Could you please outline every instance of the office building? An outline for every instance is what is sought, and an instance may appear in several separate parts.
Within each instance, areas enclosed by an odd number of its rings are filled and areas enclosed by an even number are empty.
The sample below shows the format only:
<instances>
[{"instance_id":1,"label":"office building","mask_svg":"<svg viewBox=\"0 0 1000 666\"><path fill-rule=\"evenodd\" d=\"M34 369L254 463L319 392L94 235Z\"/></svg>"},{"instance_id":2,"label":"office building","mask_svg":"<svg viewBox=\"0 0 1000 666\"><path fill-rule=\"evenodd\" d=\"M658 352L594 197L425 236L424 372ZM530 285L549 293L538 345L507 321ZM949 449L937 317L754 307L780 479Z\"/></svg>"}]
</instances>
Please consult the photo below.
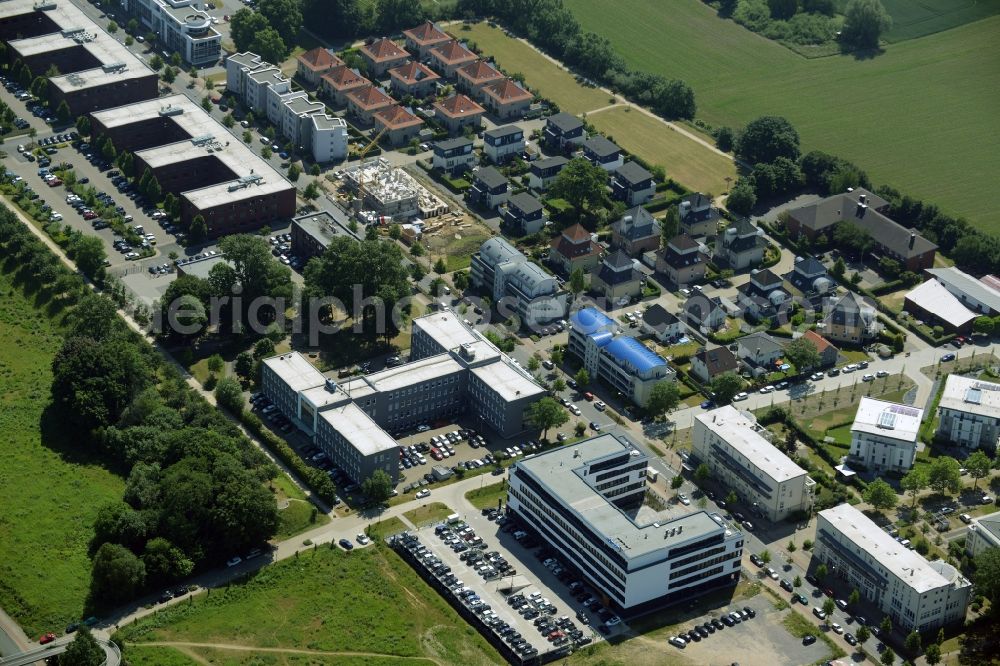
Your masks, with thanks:
<instances>
[{"instance_id":1,"label":"office building","mask_svg":"<svg viewBox=\"0 0 1000 666\"><path fill-rule=\"evenodd\" d=\"M595 308L587 307L574 312L570 319L568 351L578 357L592 379L602 379L639 406L645 406L654 386L663 381L676 381L676 373L663 358L632 337L618 334L615 322Z\"/></svg>"},{"instance_id":2,"label":"office building","mask_svg":"<svg viewBox=\"0 0 1000 666\"><path fill-rule=\"evenodd\" d=\"M810 511L814 500L815 483L804 470L766 440L761 434L764 430L750 415L727 405L696 416L692 434L692 455L709 466L712 476L720 485L731 489L758 515L775 522Z\"/></svg>"},{"instance_id":3,"label":"office building","mask_svg":"<svg viewBox=\"0 0 1000 666\"><path fill-rule=\"evenodd\" d=\"M939 403L939 425L935 437L967 449L983 448L992 453L996 451L998 438L1000 434L1000 384L957 375L948 375Z\"/></svg>"},{"instance_id":4,"label":"office building","mask_svg":"<svg viewBox=\"0 0 1000 666\"><path fill-rule=\"evenodd\" d=\"M832 574L846 580L865 599L891 617L893 626L904 635L914 630L924 632L964 621L972 585L952 566L942 560L928 561L896 540L860 511L847 502L836 507L821 511L818 516L813 559L828 566Z\"/></svg>"},{"instance_id":5,"label":"office building","mask_svg":"<svg viewBox=\"0 0 1000 666\"><path fill-rule=\"evenodd\" d=\"M295 188L249 147L236 139L201 107L181 93L90 114L94 136L106 135L119 152L126 151L133 153L139 174L149 167L165 192L171 192L181 200L181 225L186 228L197 215L205 219L210 237L255 230L266 224L289 218L294 214L296 198Z\"/></svg>"},{"instance_id":6,"label":"office building","mask_svg":"<svg viewBox=\"0 0 1000 666\"><path fill-rule=\"evenodd\" d=\"M306 261L315 256L321 255L335 237L345 237L357 240L358 236L349 229L346 218L342 220L337 219L328 211L317 211L293 218L291 228L291 243L294 254Z\"/></svg>"},{"instance_id":7,"label":"office building","mask_svg":"<svg viewBox=\"0 0 1000 666\"><path fill-rule=\"evenodd\" d=\"M198 8L199 3L195 0L123 0L122 5L129 16L137 19L141 27L156 34L165 50L170 53L179 53L186 63L198 66L214 65L222 55L222 35L213 28L212 17L205 11Z\"/></svg>"},{"instance_id":8,"label":"office building","mask_svg":"<svg viewBox=\"0 0 1000 666\"><path fill-rule=\"evenodd\" d=\"M852 437L850 450L847 459L849 463L879 473L892 472L902 474L911 468L915 460L919 430L923 414L921 409L866 397L862 397L851 430Z\"/></svg>"},{"instance_id":9,"label":"office building","mask_svg":"<svg viewBox=\"0 0 1000 666\"><path fill-rule=\"evenodd\" d=\"M503 238L495 237L486 241L472 258L470 272L470 280L473 286L486 292L494 303L504 307L502 311L517 315L527 325L545 324L566 316L570 294L560 289L557 279L532 262Z\"/></svg>"},{"instance_id":10,"label":"office building","mask_svg":"<svg viewBox=\"0 0 1000 666\"><path fill-rule=\"evenodd\" d=\"M975 557L986 550L993 548L1000 548L1000 511L971 519L966 538L966 551L971 557Z\"/></svg>"},{"instance_id":11,"label":"office building","mask_svg":"<svg viewBox=\"0 0 1000 666\"><path fill-rule=\"evenodd\" d=\"M620 612L635 613L693 598L716 588L735 585L739 581L744 534L721 519L716 520L705 511L676 505L647 517L641 509L646 483L647 457L627 441L609 433L519 460L509 471L508 509L538 533L543 542L576 570Z\"/></svg>"}]
</instances>

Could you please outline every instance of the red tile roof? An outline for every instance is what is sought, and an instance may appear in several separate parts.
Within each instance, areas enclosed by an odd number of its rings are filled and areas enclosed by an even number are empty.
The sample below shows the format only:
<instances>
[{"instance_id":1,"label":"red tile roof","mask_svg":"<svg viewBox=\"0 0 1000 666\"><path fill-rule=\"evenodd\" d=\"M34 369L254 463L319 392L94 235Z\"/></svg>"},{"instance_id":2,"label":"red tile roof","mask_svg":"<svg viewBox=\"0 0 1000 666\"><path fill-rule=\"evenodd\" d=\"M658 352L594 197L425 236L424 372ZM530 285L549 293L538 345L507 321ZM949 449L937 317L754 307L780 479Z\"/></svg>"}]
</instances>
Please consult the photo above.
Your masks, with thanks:
<instances>
[{"instance_id":1,"label":"red tile roof","mask_svg":"<svg viewBox=\"0 0 1000 666\"><path fill-rule=\"evenodd\" d=\"M479 61L467 64L461 67L457 71L457 75L473 84L503 78L503 74L488 63L480 59Z\"/></svg>"},{"instance_id":2,"label":"red tile roof","mask_svg":"<svg viewBox=\"0 0 1000 666\"><path fill-rule=\"evenodd\" d=\"M375 62L381 62L389 60L393 60L405 57L409 57L409 53L397 45L391 40L387 38L381 38L369 44L365 44L359 49Z\"/></svg>"},{"instance_id":3,"label":"red tile roof","mask_svg":"<svg viewBox=\"0 0 1000 666\"><path fill-rule=\"evenodd\" d=\"M346 96L358 106L364 109L372 109L379 108L394 103L395 100L374 86L369 86L349 92Z\"/></svg>"},{"instance_id":4,"label":"red tile roof","mask_svg":"<svg viewBox=\"0 0 1000 666\"><path fill-rule=\"evenodd\" d=\"M298 56L297 60L308 68L314 71L322 70L343 65L344 63L341 59L326 49L321 47L316 47Z\"/></svg>"},{"instance_id":5,"label":"red tile roof","mask_svg":"<svg viewBox=\"0 0 1000 666\"><path fill-rule=\"evenodd\" d=\"M581 224L575 224L562 231L562 235L568 240L575 243L580 243L591 239L591 233L585 229Z\"/></svg>"},{"instance_id":6,"label":"red tile roof","mask_svg":"<svg viewBox=\"0 0 1000 666\"><path fill-rule=\"evenodd\" d=\"M456 39L436 47L431 50L432 55L441 62L448 64L460 63L477 59L476 55L461 44Z\"/></svg>"},{"instance_id":7,"label":"red tile roof","mask_svg":"<svg viewBox=\"0 0 1000 666\"><path fill-rule=\"evenodd\" d=\"M598 255L603 252L602 246L594 242L589 240L583 243L573 243L564 236L551 240L550 249L563 257L570 260Z\"/></svg>"},{"instance_id":8,"label":"red tile roof","mask_svg":"<svg viewBox=\"0 0 1000 666\"><path fill-rule=\"evenodd\" d=\"M371 85L370 81L364 77L358 74L345 65L341 65L333 69L321 78L326 81L333 87L338 90Z\"/></svg>"},{"instance_id":9,"label":"red tile roof","mask_svg":"<svg viewBox=\"0 0 1000 666\"><path fill-rule=\"evenodd\" d=\"M505 79L504 81L495 83L488 84L483 88L483 92L492 97L502 104L506 104L534 98L532 94L510 79Z\"/></svg>"},{"instance_id":10,"label":"red tile roof","mask_svg":"<svg viewBox=\"0 0 1000 666\"><path fill-rule=\"evenodd\" d=\"M818 353L823 354L828 348L832 348L836 349L836 347L822 336L811 330L807 330L803 335L803 338L812 342L816 346Z\"/></svg>"},{"instance_id":11,"label":"red tile roof","mask_svg":"<svg viewBox=\"0 0 1000 666\"><path fill-rule=\"evenodd\" d=\"M403 31L403 34L419 45L433 44L451 39L449 35L442 31L431 21L426 21L425 23L417 27Z\"/></svg>"},{"instance_id":12,"label":"red tile roof","mask_svg":"<svg viewBox=\"0 0 1000 666\"><path fill-rule=\"evenodd\" d=\"M392 69L388 71L392 78L397 79L407 84L413 84L422 81L438 79L441 77L437 73L421 63L415 61L411 61L401 66Z\"/></svg>"},{"instance_id":13,"label":"red tile roof","mask_svg":"<svg viewBox=\"0 0 1000 666\"><path fill-rule=\"evenodd\" d=\"M422 120L398 104L382 109L374 114L374 118L376 122L386 127L390 130L394 130L424 124Z\"/></svg>"},{"instance_id":14,"label":"red tile roof","mask_svg":"<svg viewBox=\"0 0 1000 666\"><path fill-rule=\"evenodd\" d=\"M457 94L433 105L438 112L453 118L470 116L485 113L485 109L470 98L462 94Z\"/></svg>"}]
</instances>

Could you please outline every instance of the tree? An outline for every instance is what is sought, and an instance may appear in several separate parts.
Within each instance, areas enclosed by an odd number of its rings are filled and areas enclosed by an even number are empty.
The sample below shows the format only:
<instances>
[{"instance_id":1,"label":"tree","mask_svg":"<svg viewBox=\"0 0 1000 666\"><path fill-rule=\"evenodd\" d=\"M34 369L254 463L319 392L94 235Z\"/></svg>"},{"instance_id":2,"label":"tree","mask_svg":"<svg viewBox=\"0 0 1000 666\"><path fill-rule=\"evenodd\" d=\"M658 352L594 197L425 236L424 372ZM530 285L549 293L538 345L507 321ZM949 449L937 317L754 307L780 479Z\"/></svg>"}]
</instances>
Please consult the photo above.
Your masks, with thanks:
<instances>
[{"instance_id":1,"label":"tree","mask_svg":"<svg viewBox=\"0 0 1000 666\"><path fill-rule=\"evenodd\" d=\"M274 355L275 351L274 343L269 338L263 338L254 345L253 356L256 359L262 359Z\"/></svg>"},{"instance_id":2,"label":"tree","mask_svg":"<svg viewBox=\"0 0 1000 666\"><path fill-rule=\"evenodd\" d=\"M301 3L296 0L261 0L256 9L267 21L270 26L277 32L285 44L294 44L303 23ZM417 22L409 25L415 25L421 22ZM392 31L387 31L383 34L388 34Z\"/></svg>"},{"instance_id":3,"label":"tree","mask_svg":"<svg viewBox=\"0 0 1000 666\"><path fill-rule=\"evenodd\" d=\"M244 405L243 394L242 389L238 381L231 377L223 377L216 385L214 393L218 403L237 415L241 413Z\"/></svg>"},{"instance_id":4,"label":"tree","mask_svg":"<svg viewBox=\"0 0 1000 666\"><path fill-rule=\"evenodd\" d=\"M574 158L564 167L557 177L551 188L552 196L566 200L574 208L578 217L582 214L585 208L599 206L605 202L607 197L606 193L607 173L600 167L592 164L584 158Z\"/></svg>"},{"instance_id":5,"label":"tree","mask_svg":"<svg viewBox=\"0 0 1000 666\"><path fill-rule=\"evenodd\" d=\"M110 162L114 161L117 155L115 148L111 140L109 138L104 144L102 150L102 154L105 159Z\"/></svg>"},{"instance_id":6,"label":"tree","mask_svg":"<svg viewBox=\"0 0 1000 666\"><path fill-rule=\"evenodd\" d=\"M388 474L383 469L376 469L371 476L364 480L362 484L362 491L371 501L377 504L385 503L392 495L393 486L392 481Z\"/></svg>"},{"instance_id":7,"label":"tree","mask_svg":"<svg viewBox=\"0 0 1000 666\"><path fill-rule=\"evenodd\" d=\"M83 626L78 629L73 639L62 654L55 658L59 666L102 666L106 658L104 650L93 637L89 627Z\"/></svg>"},{"instance_id":8,"label":"tree","mask_svg":"<svg viewBox=\"0 0 1000 666\"><path fill-rule=\"evenodd\" d=\"M838 257L832 269L833 275L839 278L843 278L846 272L846 264L842 256L838 256Z\"/></svg>"},{"instance_id":9,"label":"tree","mask_svg":"<svg viewBox=\"0 0 1000 666\"><path fill-rule=\"evenodd\" d=\"M733 506L738 502L738 498L735 492L731 490L727 495L725 500L728 506Z\"/></svg>"},{"instance_id":10,"label":"tree","mask_svg":"<svg viewBox=\"0 0 1000 666\"><path fill-rule=\"evenodd\" d=\"M983 478L989 475L992 465L992 461L986 453L980 449L978 449L965 459L965 466L970 476L974 478L974 489L976 489L979 479Z\"/></svg>"},{"instance_id":11,"label":"tree","mask_svg":"<svg viewBox=\"0 0 1000 666\"><path fill-rule=\"evenodd\" d=\"M974 559L975 571L973 579L977 593L985 597L990 603L991 612L995 615L1000 611L1000 548L989 548L979 553Z\"/></svg>"},{"instance_id":12,"label":"tree","mask_svg":"<svg viewBox=\"0 0 1000 666\"><path fill-rule=\"evenodd\" d=\"M250 352L244 351L237 355L234 364L234 370L237 375L248 379L250 378L254 367L254 358Z\"/></svg>"},{"instance_id":13,"label":"tree","mask_svg":"<svg viewBox=\"0 0 1000 666\"><path fill-rule=\"evenodd\" d=\"M552 383L551 390L556 393L560 393L566 389L566 385L565 381L561 378L556 378Z\"/></svg>"},{"instance_id":14,"label":"tree","mask_svg":"<svg viewBox=\"0 0 1000 666\"><path fill-rule=\"evenodd\" d=\"M822 360L817 347L814 342L804 337L800 337L785 346L784 357L793 364L796 369L801 372L817 367L821 364Z\"/></svg>"},{"instance_id":15,"label":"tree","mask_svg":"<svg viewBox=\"0 0 1000 666\"><path fill-rule=\"evenodd\" d=\"M575 296L577 296L585 290L586 286L586 279L584 271L580 268L576 268L571 273L569 277L569 284L571 293Z\"/></svg>"},{"instance_id":16,"label":"tree","mask_svg":"<svg viewBox=\"0 0 1000 666\"><path fill-rule=\"evenodd\" d=\"M292 182L297 182L300 177L302 170L297 164L294 163L289 166L287 173L288 179Z\"/></svg>"},{"instance_id":17,"label":"tree","mask_svg":"<svg viewBox=\"0 0 1000 666\"><path fill-rule=\"evenodd\" d=\"M731 189L726 199L726 208L733 213L739 215L748 215L756 204L757 199L755 190L752 184L745 179L740 178Z\"/></svg>"},{"instance_id":18,"label":"tree","mask_svg":"<svg viewBox=\"0 0 1000 666\"><path fill-rule=\"evenodd\" d=\"M874 247L874 241L869 232L853 222L846 221L834 227L833 240L837 247L851 251L862 257Z\"/></svg>"},{"instance_id":19,"label":"tree","mask_svg":"<svg viewBox=\"0 0 1000 666\"><path fill-rule=\"evenodd\" d=\"M550 359L554 365L561 365L564 359L563 352L562 348L558 347L554 347L550 354Z\"/></svg>"},{"instance_id":20,"label":"tree","mask_svg":"<svg viewBox=\"0 0 1000 666\"><path fill-rule=\"evenodd\" d=\"M800 587L802 584L802 580L801 576L797 575L793 579L792 583L793 587Z\"/></svg>"},{"instance_id":21,"label":"tree","mask_svg":"<svg viewBox=\"0 0 1000 666\"><path fill-rule=\"evenodd\" d=\"M391 34L397 32L402 27L411 26L420 24L428 18L420 3L414 3L409 0L378 0L375 9L378 31L382 34Z\"/></svg>"},{"instance_id":22,"label":"tree","mask_svg":"<svg viewBox=\"0 0 1000 666\"><path fill-rule=\"evenodd\" d=\"M828 617L832 615L836 607L834 602L832 598L826 598L822 605L822 610Z\"/></svg>"},{"instance_id":23,"label":"tree","mask_svg":"<svg viewBox=\"0 0 1000 666\"><path fill-rule=\"evenodd\" d=\"M986 316L978 316L973 322L973 332L985 335L993 335L995 327L993 318Z\"/></svg>"},{"instance_id":24,"label":"tree","mask_svg":"<svg viewBox=\"0 0 1000 666\"><path fill-rule=\"evenodd\" d=\"M452 281L456 289L463 293L469 286L469 273L466 271L456 271L452 276Z\"/></svg>"},{"instance_id":25,"label":"tree","mask_svg":"<svg viewBox=\"0 0 1000 666\"><path fill-rule=\"evenodd\" d=\"M261 156L265 159L269 159L273 156L273 152L270 146L264 145L261 150Z\"/></svg>"},{"instance_id":26,"label":"tree","mask_svg":"<svg viewBox=\"0 0 1000 666\"><path fill-rule=\"evenodd\" d=\"M274 28L269 27L256 33L251 44L251 51L259 54L264 59L269 62L282 62L287 55L289 51L286 43Z\"/></svg>"},{"instance_id":27,"label":"tree","mask_svg":"<svg viewBox=\"0 0 1000 666\"><path fill-rule=\"evenodd\" d=\"M170 59L171 64L176 68L178 68L182 65L183 61L182 57L179 52L176 51L171 54Z\"/></svg>"},{"instance_id":28,"label":"tree","mask_svg":"<svg viewBox=\"0 0 1000 666\"><path fill-rule=\"evenodd\" d=\"M647 411L656 419L663 417L671 410L676 407L680 400L678 387L674 381L664 380L654 385L650 392L646 406Z\"/></svg>"},{"instance_id":29,"label":"tree","mask_svg":"<svg viewBox=\"0 0 1000 666\"><path fill-rule=\"evenodd\" d=\"M767 2L771 17L778 20L786 20L791 18L798 12L798 0L769 0Z\"/></svg>"},{"instance_id":30,"label":"tree","mask_svg":"<svg viewBox=\"0 0 1000 666\"><path fill-rule=\"evenodd\" d=\"M734 139L734 133L731 128L724 126L717 131L715 138L717 147L724 152L729 152L733 149Z\"/></svg>"},{"instance_id":31,"label":"tree","mask_svg":"<svg viewBox=\"0 0 1000 666\"><path fill-rule=\"evenodd\" d=\"M701 463L696 469L694 473L694 477L697 483L700 485L704 484L705 481L707 481L711 474L711 471L709 467L706 463Z\"/></svg>"},{"instance_id":32,"label":"tree","mask_svg":"<svg viewBox=\"0 0 1000 666\"><path fill-rule=\"evenodd\" d=\"M544 397L539 400L528 407L526 411L526 418L529 423L542 430L542 438L546 439L548 430L552 428L557 428L568 422L569 416L565 409L555 400L550 397Z\"/></svg>"},{"instance_id":33,"label":"tree","mask_svg":"<svg viewBox=\"0 0 1000 666\"><path fill-rule=\"evenodd\" d=\"M118 24L114 21L110 21L107 27L107 32L110 34L115 34L119 29Z\"/></svg>"},{"instance_id":34,"label":"tree","mask_svg":"<svg viewBox=\"0 0 1000 666\"><path fill-rule=\"evenodd\" d=\"M736 142L735 153L738 157L753 165L760 163L771 163L781 156L796 161L799 156L799 135L788 120L779 116L762 116L748 123L739 134Z\"/></svg>"},{"instance_id":35,"label":"tree","mask_svg":"<svg viewBox=\"0 0 1000 666\"><path fill-rule=\"evenodd\" d=\"M200 213L193 218L189 228L189 240L193 243L200 243L208 236L208 230L206 222L204 218Z\"/></svg>"},{"instance_id":36,"label":"tree","mask_svg":"<svg viewBox=\"0 0 1000 666\"><path fill-rule=\"evenodd\" d=\"M768 549L766 549L757 555L765 565L769 564L772 560L772 557Z\"/></svg>"},{"instance_id":37,"label":"tree","mask_svg":"<svg viewBox=\"0 0 1000 666\"><path fill-rule=\"evenodd\" d=\"M87 276L92 279L96 277L103 271L106 255L103 243L100 237L91 235L84 235L77 238L72 245L72 255L79 269Z\"/></svg>"},{"instance_id":38,"label":"tree","mask_svg":"<svg viewBox=\"0 0 1000 666\"><path fill-rule=\"evenodd\" d=\"M941 649L939 645L933 642L932 644L928 645L924 652L924 659L929 666L934 666L941 662Z\"/></svg>"},{"instance_id":39,"label":"tree","mask_svg":"<svg viewBox=\"0 0 1000 666\"><path fill-rule=\"evenodd\" d=\"M958 492L961 487L961 467L956 459L946 456L942 456L933 460L928 469L928 485L937 493L945 494Z\"/></svg>"},{"instance_id":40,"label":"tree","mask_svg":"<svg viewBox=\"0 0 1000 666\"><path fill-rule=\"evenodd\" d=\"M858 49L874 49L878 48L880 36L892 28L892 19L879 0L850 0L844 13L844 22L840 36L843 43Z\"/></svg>"},{"instance_id":41,"label":"tree","mask_svg":"<svg viewBox=\"0 0 1000 666\"><path fill-rule=\"evenodd\" d=\"M158 71L162 68L164 64L162 60L159 55L155 54L149 59L149 65L154 71ZM244 11L243 9L239 11Z\"/></svg>"},{"instance_id":42,"label":"tree","mask_svg":"<svg viewBox=\"0 0 1000 666\"><path fill-rule=\"evenodd\" d=\"M320 191L317 183L314 181L308 184L303 192L304 197L309 200L314 200L320 197Z\"/></svg>"},{"instance_id":43,"label":"tree","mask_svg":"<svg viewBox=\"0 0 1000 666\"><path fill-rule=\"evenodd\" d=\"M851 592L848 599L848 603L850 607L854 608L859 604L860 600L860 593L855 587Z\"/></svg>"},{"instance_id":44,"label":"tree","mask_svg":"<svg viewBox=\"0 0 1000 666\"><path fill-rule=\"evenodd\" d=\"M243 138L244 143L251 143L252 139L252 134L249 130L245 130L242 135L242 140Z\"/></svg>"},{"instance_id":45,"label":"tree","mask_svg":"<svg viewBox=\"0 0 1000 666\"><path fill-rule=\"evenodd\" d=\"M671 481L671 488L675 490L679 489L683 484L684 480L682 476L678 474L673 477Z\"/></svg>"},{"instance_id":46,"label":"tree","mask_svg":"<svg viewBox=\"0 0 1000 666\"><path fill-rule=\"evenodd\" d=\"M863 645L870 637L870 631L866 625L862 624L858 627L855 635L860 645L864 646Z\"/></svg>"},{"instance_id":47,"label":"tree","mask_svg":"<svg viewBox=\"0 0 1000 666\"><path fill-rule=\"evenodd\" d=\"M146 573L143 563L130 550L118 544L104 543L97 551L93 559L91 578L91 593L94 599L103 604L108 605L131 599L144 586Z\"/></svg>"},{"instance_id":48,"label":"tree","mask_svg":"<svg viewBox=\"0 0 1000 666\"><path fill-rule=\"evenodd\" d=\"M203 109L207 112L211 112L212 108L212 101L210 97L206 95L202 98L201 105Z\"/></svg>"},{"instance_id":49,"label":"tree","mask_svg":"<svg viewBox=\"0 0 1000 666\"><path fill-rule=\"evenodd\" d=\"M162 75L162 79L168 84L172 83L176 80L177 70L170 66L165 66Z\"/></svg>"},{"instance_id":50,"label":"tree","mask_svg":"<svg viewBox=\"0 0 1000 666\"><path fill-rule=\"evenodd\" d=\"M582 388L588 385L590 381L590 377L588 372L585 368L581 368L576 374L574 378L578 386Z\"/></svg>"},{"instance_id":51,"label":"tree","mask_svg":"<svg viewBox=\"0 0 1000 666\"><path fill-rule=\"evenodd\" d=\"M680 220L678 206L670 206L667 210L666 214L660 223L662 246L666 247L673 238L678 234L680 227Z\"/></svg>"},{"instance_id":52,"label":"tree","mask_svg":"<svg viewBox=\"0 0 1000 666\"><path fill-rule=\"evenodd\" d=\"M82 115L77 118L76 125L77 132L82 136L89 136L91 132L91 123L88 115Z\"/></svg>"},{"instance_id":53,"label":"tree","mask_svg":"<svg viewBox=\"0 0 1000 666\"><path fill-rule=\"evenodd\" d=\"M161 537L156 537L148 541L141 557L149 584L157 586L166 585L190 575L194 567L193 563L182 550L166 539Z\"/></svg>"},{"instance_id":54,"label":"tree","mask_svg":"<svg viewBox=\"0 0 1000 666\"><path fill-rule=\"evenodd\" d=\"M896 506L898 498L894 490L888 483L881 479L877 479L870 483L863 493L863 499L877 510L887 510Z\"/></svg>"},{"instance_id":55,"label":"tree","mask_svg":"<svg viewBox=\"0 0 1000 666\"><path fill-rule=\"evenodd\" d=\"M828 568L825 563L821 563L816 569L815 574L818 579L822 580L827 576L828 572Z\"/></svg>"},{"instance_id":56,"label":"tree","mask_svg":"<svg viewBox=\"0 0 1000 666\"><path fill-rule=\"evenodd\" d=\"M731 371L718 375L711 380L711 390L714 395L714 399L717 404L726 404L730 403L735 395L740 392L744 385L743 379L739 375Z\"/></svg>"},{"instance_id":57,"label":"tree","mask_svg":"<svg viewBox=\"0 0 1000 666\"><path fill-rule=\"evenodd\" d=\"M443 258L439 257L433 266L433 271L439 275L447 274L447 266Z\"/></svg>"},{"instance_id":58,"label":"tree","mask_svg":"<svg viewBox=\"0 0 1000 666\"><path fill-rule=\"evenodd\" d=\"M887 638L892 631L892 622L890 616L884 616L880 624L880 628Z\"/></svg>"},{"instance_id":59,"label":"tree","mask_svg":"<svg viewBox=\"0 0 1000 666\"><path fill-rule=\"evenodd\" d=\"M230 33L237 50L242 51L249 49L256 33L271 27L266 17L262 14L242 7L230 17Z\"/></svg>"},{"instance_id":60,"label":"tree","mask_svg":"<svg viewBox=\"0 0 1000 666\"><path fill-rule=\"evenodd\" d=\"M880 657L880 663L884 666L891 666L894 664L896 655L890 646L886 646Z\"/></svg>"},{"instance_id":61,"label":"tree","mask_svg":"<svg viewBox=\"0 0 1000 666\"><path fill-rule=\"evenodd\" d=\"M60 123L65 123L69 121L71 117L71 112L67 103L64 98L59 104L56 111L56 115Z\"/></svg>"},{"instance_id":62,"label":"tree","mask_svg":"<svg viewBox=\"0 0 1000 666\"><path fill-rule=\"evenodd\" d=\"M914 655L919 653L922 647L921 642L921 637L920 633L914 630L908 634L905 640L905 647L907 652Z\"/></svg>"}]
</instances>

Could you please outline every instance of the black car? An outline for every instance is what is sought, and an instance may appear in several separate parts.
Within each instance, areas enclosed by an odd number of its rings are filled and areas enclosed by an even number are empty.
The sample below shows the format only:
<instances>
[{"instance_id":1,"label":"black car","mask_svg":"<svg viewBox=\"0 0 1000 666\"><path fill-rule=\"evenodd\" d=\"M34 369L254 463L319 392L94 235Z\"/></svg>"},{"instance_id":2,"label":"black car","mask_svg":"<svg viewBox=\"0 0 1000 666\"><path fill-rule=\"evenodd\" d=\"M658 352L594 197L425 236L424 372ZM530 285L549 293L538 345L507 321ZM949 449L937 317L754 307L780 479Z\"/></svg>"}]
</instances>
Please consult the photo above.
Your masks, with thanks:
<instances>
[{"instance_id":1,"label":"black car","mask_svg":"<svg viewBox=\"0 0 1000 666\"><path fill-rule=\"evenodd\" d=\"M756 612L751 608L747 606L746 605L743 609L743 610L750 618L754 618L756 616Z\"/></svg>"},{"instance_id":2,"label":"black car","mask_svg":"<svg viewBox=\"0 0 1000 666\"><path fill-rule=\"evenodd\" d=\"M803 637L802 641L803 645L810 645L816 642L816 638L813 634L808 634Z\"/></svg>"}]
</instances>

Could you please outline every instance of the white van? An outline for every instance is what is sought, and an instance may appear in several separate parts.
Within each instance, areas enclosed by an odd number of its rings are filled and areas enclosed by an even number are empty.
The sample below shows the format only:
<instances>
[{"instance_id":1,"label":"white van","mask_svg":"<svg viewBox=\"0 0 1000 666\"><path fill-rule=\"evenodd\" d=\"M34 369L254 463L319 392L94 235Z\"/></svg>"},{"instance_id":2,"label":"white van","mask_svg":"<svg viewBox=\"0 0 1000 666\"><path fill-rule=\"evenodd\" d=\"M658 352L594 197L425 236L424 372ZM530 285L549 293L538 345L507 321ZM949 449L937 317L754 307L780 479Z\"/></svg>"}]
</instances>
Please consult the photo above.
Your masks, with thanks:
<instances>
[{"instance_id":1,"label":"white van","mask_svg":"<svg viewBox=\"0 0 1000 666\"><path fill-rule=\"evenodd\" d=\"M458 523L461 520L459 514L452 514L446 517L446 522L451 525Z\"/></svg>"}]
</instances>

